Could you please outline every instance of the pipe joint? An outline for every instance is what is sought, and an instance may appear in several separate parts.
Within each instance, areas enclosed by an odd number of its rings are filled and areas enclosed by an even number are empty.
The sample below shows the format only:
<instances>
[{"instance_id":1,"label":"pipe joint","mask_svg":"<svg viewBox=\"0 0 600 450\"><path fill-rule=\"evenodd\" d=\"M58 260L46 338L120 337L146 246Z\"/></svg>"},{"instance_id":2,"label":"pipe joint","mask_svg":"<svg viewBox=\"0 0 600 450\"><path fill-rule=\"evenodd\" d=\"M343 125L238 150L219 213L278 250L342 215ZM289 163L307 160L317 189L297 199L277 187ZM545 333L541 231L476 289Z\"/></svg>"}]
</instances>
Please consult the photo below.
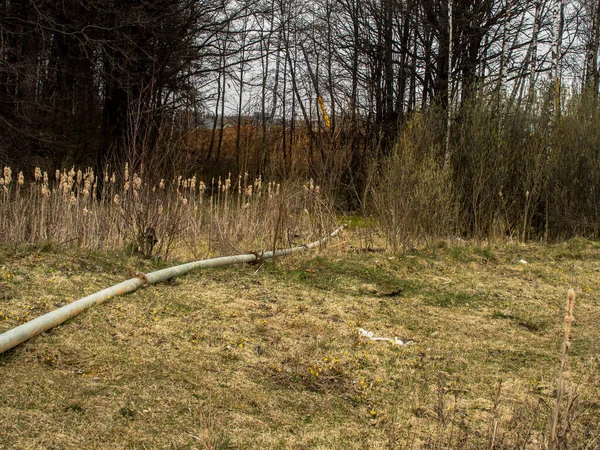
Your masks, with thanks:
<instances>
[{"instance_id":1,"label":"pipe joint","mask_svg":"<svg viewBox=\"0 0 600 450\"><path fill-rule=\"evenodd\" d=\"M249 262L249 264L254 265L261 265L264 261L263 254L264 256L264 251L259 253L260 252L255 251L251 251L247 253L250 254L254 255L256 259L253 261Z\"/></svg>"},{"instance_id":2,"label":"pipe joint","mask_svg":"<svg viewBox=\"0 0 600 450\"><path fill-rule=\"evenodd\" d=\"M137 271L135 274L136 277L142 281L142 286L144 287L148 286L149 282L147 277L145 273Z\"/></svg>"}]
</instances>

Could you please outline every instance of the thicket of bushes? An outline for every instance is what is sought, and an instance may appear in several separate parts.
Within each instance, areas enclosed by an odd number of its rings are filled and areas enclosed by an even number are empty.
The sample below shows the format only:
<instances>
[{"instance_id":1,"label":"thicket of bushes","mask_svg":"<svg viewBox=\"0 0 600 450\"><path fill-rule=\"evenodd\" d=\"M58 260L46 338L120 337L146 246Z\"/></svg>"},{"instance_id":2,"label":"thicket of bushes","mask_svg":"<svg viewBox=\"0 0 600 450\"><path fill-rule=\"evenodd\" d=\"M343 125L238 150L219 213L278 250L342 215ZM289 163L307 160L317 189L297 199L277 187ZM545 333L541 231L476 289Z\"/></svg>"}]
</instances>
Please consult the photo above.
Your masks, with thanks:
<instances>
[{"instance_id":1,"label":"thicket of bushes","mask_svg":"<svg viewBox=\"0 0 600 450\"><path fill-rule=\"evenodd\" d=\"M389 239L393 245L412 239L435 235L446 236L454 234L478 238L511 237L515 239L559 239L578 235L596 239L600 230L600 114L597 98L584 94L571 97L565 104L559 121L550 121L544 104L533 107L509 105L500 113L492 97L479 99L463 105L451 128L451 164L444 168L445 136L445 116L434 110L412 116L403 126L394 152L381 163L381 176L373 192L372 212L380 218Z\"/></svg>"}]
</instances>

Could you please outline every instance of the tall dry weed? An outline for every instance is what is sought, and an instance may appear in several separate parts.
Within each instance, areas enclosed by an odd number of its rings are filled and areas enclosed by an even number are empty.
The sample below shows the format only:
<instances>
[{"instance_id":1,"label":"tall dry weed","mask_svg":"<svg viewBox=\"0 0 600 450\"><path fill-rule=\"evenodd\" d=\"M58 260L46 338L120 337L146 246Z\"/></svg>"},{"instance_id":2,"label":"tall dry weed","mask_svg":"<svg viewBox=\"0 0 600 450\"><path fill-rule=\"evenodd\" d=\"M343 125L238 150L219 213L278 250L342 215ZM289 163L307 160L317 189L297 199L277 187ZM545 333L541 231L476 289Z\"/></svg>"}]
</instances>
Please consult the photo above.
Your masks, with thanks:
<instances>
[{"instance_id":1,"label":"tall dry weed","mask_svg":"<svg viewBox=\"0 0 600 450\"><path fill-rule=\"evenodd\" d=\"M207 183L195 176L188 178L181 176L151 182L125 164L120 173L107 167L101 181L91 169L56 170L52 176L36 167L33 180L26 182L21 172L14 180L11 168L4 168L0 190L0 241L8 243L29 243L52 242L59 245L72 244L91 249L125 250L131 253L168 256L176 249L198 257L213 253L242 251L251 248L260 250L278 246L287 246L297 237L305 241L324 233L334 225L329 201L311 180L305 184L266 182L260 177L252 179L246 174L214 179Z\"/></svg>"}]
</instances>

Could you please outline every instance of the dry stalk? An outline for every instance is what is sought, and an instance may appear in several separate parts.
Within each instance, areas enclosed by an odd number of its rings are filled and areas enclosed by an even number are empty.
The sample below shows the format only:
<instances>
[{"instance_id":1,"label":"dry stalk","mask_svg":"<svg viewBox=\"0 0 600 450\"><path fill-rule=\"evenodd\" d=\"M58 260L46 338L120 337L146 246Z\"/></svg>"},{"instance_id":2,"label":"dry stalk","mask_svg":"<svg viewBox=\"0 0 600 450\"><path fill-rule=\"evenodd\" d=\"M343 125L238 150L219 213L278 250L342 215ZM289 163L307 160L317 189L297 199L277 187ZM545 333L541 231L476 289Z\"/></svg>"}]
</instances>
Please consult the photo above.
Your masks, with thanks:
<instances>
[{"instance_id":1,"label":"dry stalk","mask_svg":"<svg viewBox=\"0 0 600 450\"><path fill-rule=\"evenodd\" d=\"M575 297L574 289L570 288L568 294L567 305L565 319L565 330L564 339L562 345L562 353L556 392L556 402L551 424L550 429L550 438L548 446L549 450L553 450L557 448L559 443L558 438L558 427L560 416L561 405L565 391L564 380L564 375L568 353L569 349L571 345L570 340L573 319L573 312ZM572 413L569 408L567 414Z\"/></svg>"}]
</instances>

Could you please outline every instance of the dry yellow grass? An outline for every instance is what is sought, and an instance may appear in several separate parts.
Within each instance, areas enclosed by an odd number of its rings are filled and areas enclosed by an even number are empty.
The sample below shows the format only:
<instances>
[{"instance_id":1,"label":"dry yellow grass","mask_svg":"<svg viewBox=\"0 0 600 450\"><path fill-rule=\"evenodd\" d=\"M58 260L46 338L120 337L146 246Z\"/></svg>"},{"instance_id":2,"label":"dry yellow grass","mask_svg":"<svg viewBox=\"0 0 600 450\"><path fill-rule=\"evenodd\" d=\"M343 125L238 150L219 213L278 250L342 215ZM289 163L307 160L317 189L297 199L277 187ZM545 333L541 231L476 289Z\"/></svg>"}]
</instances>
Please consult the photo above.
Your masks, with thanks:
<instances>
[{"instance_id":1,"label":"dry yellow grass","mask_svg":"<svg viewBox=\"0 0 600 450\"><path fill-rule=\"evenodd\" d=\"M577 383L593 369L600 318L599 286L600 246L580 239L551 246L513 245L479 248L464 244L402 254L355 252L357 234L348 233L325 250L255 267L233 267L191 274L168 284L152 286L94 308L64 324L0 356L0 448L40 449L57 448L323 449L454 448L544 448L559 362L566 289L572 283L578 296L566 382ZM5 247L0 249L0 331L127 277L129 265L148 272L157 263L71 249L44 251L38 248ZM581 440L570 448L582 447L598 435L599 387L597 376L579 385L581 417L574 423L572 435ZM358 338L358 327L386 336L414 340L414 345L399 347Z\"/></svg>"}]
</instances>

